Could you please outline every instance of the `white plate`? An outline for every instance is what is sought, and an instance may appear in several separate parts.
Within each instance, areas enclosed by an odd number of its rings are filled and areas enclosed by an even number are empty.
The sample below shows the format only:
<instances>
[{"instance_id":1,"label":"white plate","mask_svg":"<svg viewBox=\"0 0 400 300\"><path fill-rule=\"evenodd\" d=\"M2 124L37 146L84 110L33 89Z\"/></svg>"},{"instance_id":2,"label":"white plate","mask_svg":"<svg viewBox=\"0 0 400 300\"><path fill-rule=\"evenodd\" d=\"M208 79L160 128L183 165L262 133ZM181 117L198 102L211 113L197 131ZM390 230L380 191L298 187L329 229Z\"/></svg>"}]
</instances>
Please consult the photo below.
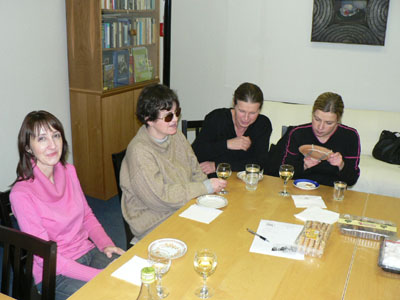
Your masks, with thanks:
<instances>
[{"instance_id":1,"label":"white plate","mask_svg":"<svg viewBox=\"0 0 400 300\"><path fill-rule=\"evenodd\" d=\"M187 250L187 246L183 241L175 239L169 238L164 238L166 239L161 239L154 241L149 245L148 250L149 252L153 251L157 252L158 251L166 252L169 254L169 258L171 259L175 259L181 257L185 254Z\"/></svg>"},{"instance_id":2,"label":"white plate","mask_svg":"<svg viewBox=\"0 0 400 300\"><path fill-rule=\"evenodd\" d=\"M198 197L196 202L197 202L198 205L207 207L216 208L221 208L225 207L228 203L228 200L225 198L221 196L217 195L205 195Z\"/></svg>"},{"instance_id":3,"label":"white plate","mask_svg":"<svg viewBox=\"0 0 400 300\"><path fill-rule=\"evenodd\" d=\"M319 187L319 183L315 181L307 179L296 179L298 180L294 180L293 184L298 188L304 190L313 190L318 188Z\"/></svg>"},{"instance_id":4,"label":"white plate","mask_svg":"<svg viewBox=\"0 0 400 300\"><path fill-rule=\"evenodd\" d=\"M245 171L242 171L237 173L237 177L243 181L244 181L245 177L245 173L246 175ZM259 180L260 182L263 178L263 174L261 173L259 173Z\"/></svg>"}]
</instances>

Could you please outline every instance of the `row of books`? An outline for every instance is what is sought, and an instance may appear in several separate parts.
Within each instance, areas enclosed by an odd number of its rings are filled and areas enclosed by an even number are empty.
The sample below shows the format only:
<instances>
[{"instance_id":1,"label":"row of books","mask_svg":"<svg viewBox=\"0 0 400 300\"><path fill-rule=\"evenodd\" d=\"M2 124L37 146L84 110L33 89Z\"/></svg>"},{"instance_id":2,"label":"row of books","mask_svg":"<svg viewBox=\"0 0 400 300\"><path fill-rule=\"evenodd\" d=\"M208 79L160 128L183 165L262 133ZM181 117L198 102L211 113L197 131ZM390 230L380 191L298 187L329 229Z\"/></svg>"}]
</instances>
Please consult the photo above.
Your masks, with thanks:
<instances>
[{"instance_id":1,"label":"row of books","mask_svg":"<svg viewBox=\"0 0 400 300\"><path fill-rule=\"evenodd\" d=\"M155 0L100 0L101 8L104 9L112 9L131 10L150 10L155 9Z\"/></svg>"},{"instance_id":2,"label":"row of books","mask_svg":"<svg viewBox=\"0 0 400 300\"><path fill-rule=\"evenodd\" d=\"M117 48L129 46L137 46L149 44L152 44L156 42L156 24L154 18L144 17L146 18L142 18L128 19L127 18L112 20L103 20L102 27L102 42L103 48Z\"/></svg>"},{"instance_id":3,"label":"row of books","mask_svg":"<svg viewBox=\"0 0 400 300\"><path fill-rule=\"evenodd\" d=\"M136 47L138 48L110 51L103 51L103 89L108 90L116 87L128 85L148 80L153 79L153 67L148 57L148 52L146 47Z\"/></svg>"}]
</instances>

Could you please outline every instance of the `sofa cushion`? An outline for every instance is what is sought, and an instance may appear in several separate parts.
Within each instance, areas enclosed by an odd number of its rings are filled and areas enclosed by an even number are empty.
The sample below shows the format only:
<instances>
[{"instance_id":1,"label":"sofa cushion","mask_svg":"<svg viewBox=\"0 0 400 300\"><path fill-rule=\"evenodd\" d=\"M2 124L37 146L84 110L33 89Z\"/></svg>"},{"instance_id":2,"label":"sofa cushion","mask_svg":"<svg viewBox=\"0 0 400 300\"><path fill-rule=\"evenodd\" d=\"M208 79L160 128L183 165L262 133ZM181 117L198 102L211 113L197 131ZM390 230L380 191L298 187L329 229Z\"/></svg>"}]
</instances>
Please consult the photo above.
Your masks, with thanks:
<instances>
[{"instance_id":1,"label":"sofa cushion","mask_svg":"<svg viewBox=\"0 0 400 300\"><path fill-rule=\"evenodd\" d=\"M356 184L349 188L361 192L371 193L396 197L400 197L400 165L396 165L377 160L370 155L361 155L360 162L359 166L361 171L360 176Z\"/></svg>"}]
</instances>

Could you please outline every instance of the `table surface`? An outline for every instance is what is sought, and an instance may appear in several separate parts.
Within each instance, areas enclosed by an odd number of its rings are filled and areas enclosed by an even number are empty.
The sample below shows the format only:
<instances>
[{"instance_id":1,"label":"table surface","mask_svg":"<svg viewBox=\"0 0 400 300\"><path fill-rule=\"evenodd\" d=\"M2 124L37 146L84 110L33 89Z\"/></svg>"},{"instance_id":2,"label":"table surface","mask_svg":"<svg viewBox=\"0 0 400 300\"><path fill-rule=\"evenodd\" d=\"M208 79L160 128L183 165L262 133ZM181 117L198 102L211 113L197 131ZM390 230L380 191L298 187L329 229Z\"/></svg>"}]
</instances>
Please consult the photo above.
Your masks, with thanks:
<instances>
[{"instance_id":1,"label":"table surface","mask_svg":"<svg viewBox=\"0 0 400 300\"><path fill-rule=\"evenodd\" d=\"M191 201L179 210L72 296L69 299L135 299L139 292L139 287L111 276L113 272L135 255L146 258L148 245L154 240L162 238L174 238L184 241L188 247L186 255L173 261L170 270L163 278L163 285L169 288L170 294L167 299L198 299L193 293L202 283L201 277L193 270L193 259L196 249L209 248L215 251L218 257L218 265L215 273L208 278L207 283L216 290L212 299L391 299L399 299L400 291L400 275L384 272L378 265L379 243L375 241L360 239L342 235L335 224L322 258L307 257L302 261L248 252L255 236L248 233L246 228L257 230L260 220L271 220L296 224L305 224L293 216L304 209L295 207L291 197L282 197L277 194L282 188L282 179L265 175L255 192L246 191L244 183L233 174L228 182L228 204L221 215L208 225L177 216L196 200ZM305 191L295 188L290 180L288 187L289 193L303 195L321 195L330 211L387 220L400 224L400 199L347 190L343 202L332 201L332 187L322 186L312 191Z\"/></svg>"},{"instance_id":2,"label":"table surface","mask_svg":"<svg viewBox=\"0 0 400 300\"><path fill-rule=\"evenodd\" d=\"M11 297L2 293L0 293L0 300L10 300L15 299Z\"/></svg>"}]
</instances>

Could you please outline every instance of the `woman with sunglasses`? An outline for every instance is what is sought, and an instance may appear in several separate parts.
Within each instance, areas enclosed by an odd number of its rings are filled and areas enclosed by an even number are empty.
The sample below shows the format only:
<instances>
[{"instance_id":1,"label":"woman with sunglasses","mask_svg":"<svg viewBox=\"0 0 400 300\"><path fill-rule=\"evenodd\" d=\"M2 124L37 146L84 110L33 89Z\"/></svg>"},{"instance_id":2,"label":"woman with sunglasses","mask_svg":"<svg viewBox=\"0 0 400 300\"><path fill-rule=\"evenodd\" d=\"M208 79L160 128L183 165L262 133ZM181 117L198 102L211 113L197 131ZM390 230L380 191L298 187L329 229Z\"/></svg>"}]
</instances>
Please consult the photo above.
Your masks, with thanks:
<instances>
[{"instance_id":1,"label":"woman with sunglasses","mask_svg":"<svg viewBox=\"0 0 400 300\"><path fill-rule=\"evenodd\" d=\"M179 117L181 112L177 96L172 90L165 86L158 84L144 88L139 97L136 112L138 118L143 124L128 146L125 157L121 165L120 182L122 193L122 212L125 219L129 224L133 234L139 240L191 199L207 193L218 192L227 185L225 180L214 178L209 180L202 171L189 143L182 133L177 130Z\"/></svg>"}]
</instances>

